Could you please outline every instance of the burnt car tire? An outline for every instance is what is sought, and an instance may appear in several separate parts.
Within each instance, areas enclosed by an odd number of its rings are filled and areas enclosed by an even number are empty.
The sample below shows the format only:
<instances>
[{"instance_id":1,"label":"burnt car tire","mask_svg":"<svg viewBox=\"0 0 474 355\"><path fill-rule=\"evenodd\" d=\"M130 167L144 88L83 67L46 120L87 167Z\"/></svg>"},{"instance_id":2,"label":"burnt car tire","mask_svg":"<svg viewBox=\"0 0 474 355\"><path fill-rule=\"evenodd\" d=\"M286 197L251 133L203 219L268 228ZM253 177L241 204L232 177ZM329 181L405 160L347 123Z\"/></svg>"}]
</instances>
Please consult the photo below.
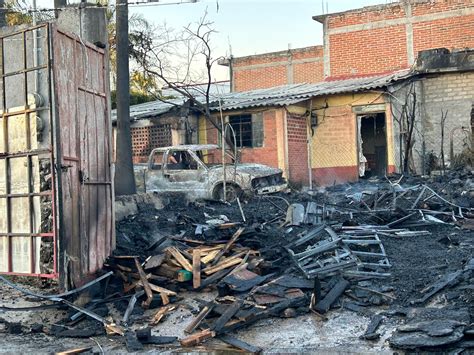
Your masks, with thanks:
<instances>
[{"instance_id":1,"label":"burnt car tire","mask_svg":"<svg viewBox=\"0 0 474 355\"><path fill-rule=\"evenodd\" d=\"M232 202L241 197L242 195L242 191L240 187L236 185L231 184L227 184L226 187L226 201L228 202ZM223 201L224 199L224 188L222 184L218 186L217 186L214 193L214 198L217 200Z\"/></svg>"}]
</instances>

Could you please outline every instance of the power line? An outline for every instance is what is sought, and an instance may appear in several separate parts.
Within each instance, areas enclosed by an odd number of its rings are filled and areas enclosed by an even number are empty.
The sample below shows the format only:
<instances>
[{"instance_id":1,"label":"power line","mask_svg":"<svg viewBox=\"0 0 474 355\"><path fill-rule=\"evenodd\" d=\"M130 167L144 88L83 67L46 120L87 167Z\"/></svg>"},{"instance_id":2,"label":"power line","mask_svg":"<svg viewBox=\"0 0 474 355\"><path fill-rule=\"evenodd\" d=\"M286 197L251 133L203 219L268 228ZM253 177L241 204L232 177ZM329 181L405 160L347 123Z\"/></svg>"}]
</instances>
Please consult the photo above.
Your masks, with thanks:
<instances>
[{"instance_id":1,"label":"power line","mask_svg":"<svg viewBox=\"0 0 474 355\"><path fill-rule=\"evenodd\" d=\"M5 7L0 7L0 10L5 10L5 13L28 13L45 12L60 11L70 9L79 9L87 7L83 5L77 6L70 6L55 8L43 8L39 9L29 8L23 8L16 10L11 8ZM144 2L145 1L128 2L127 6L138 7L152 7L156 6L177 5L189 4L198 2L198 0L185 0L177 2L166 3L154 0L156 1L152 1ZM99 6L98 5L92 6L86 6L92 8L116 8L120 6L125 6L125 4L107 4L109 5Z\"/></svg>"}]
</instances>

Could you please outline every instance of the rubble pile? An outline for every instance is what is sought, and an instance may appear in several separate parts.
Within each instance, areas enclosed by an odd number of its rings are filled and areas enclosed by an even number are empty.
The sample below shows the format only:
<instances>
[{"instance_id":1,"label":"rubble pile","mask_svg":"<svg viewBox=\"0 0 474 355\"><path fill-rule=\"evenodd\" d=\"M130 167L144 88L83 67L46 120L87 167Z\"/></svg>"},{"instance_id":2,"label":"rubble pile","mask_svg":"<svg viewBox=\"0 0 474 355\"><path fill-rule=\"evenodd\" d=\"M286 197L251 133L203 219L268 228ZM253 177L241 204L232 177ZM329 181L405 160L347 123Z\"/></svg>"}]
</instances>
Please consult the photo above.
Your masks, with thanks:
<instances>
[{"instance_id":1,"label":"rubble pile","mask_svg":"<svg viewBox=\"0 0 474 355\"><path fill-rule=\"evenodd\" d=\"M268 317L293 317L310 312L324 321L334 308L370 317L371 321L361 339L372 341L380 338L380 324L391 324L395 330L388 340L391 347L409 350L456 349L460 352L473 347L474 259L472 249L474 179L470 172L458 171L447 176L428 179L403 177L336 186L310 194L263 196L231 203L199 202L184 204L182 200L170 198L165 209L159 211L147 205L140 206L139 213L117 223L117 249L107 263L99 294L82 307L75 307L74 312L47 331L58 336L75 336L105 333L120 334L129 351L138 351L151 344L173 348L196 346L212 338L218 338L232 347L255 353L262 350L233 336L233 332ZM190 296L199 305L179 340L176 336L153 335L179 307L186 306ZM105 327L91 326L100 321ZM105 305L114 305L114 312Z\"/></svg>"}]
</instances>

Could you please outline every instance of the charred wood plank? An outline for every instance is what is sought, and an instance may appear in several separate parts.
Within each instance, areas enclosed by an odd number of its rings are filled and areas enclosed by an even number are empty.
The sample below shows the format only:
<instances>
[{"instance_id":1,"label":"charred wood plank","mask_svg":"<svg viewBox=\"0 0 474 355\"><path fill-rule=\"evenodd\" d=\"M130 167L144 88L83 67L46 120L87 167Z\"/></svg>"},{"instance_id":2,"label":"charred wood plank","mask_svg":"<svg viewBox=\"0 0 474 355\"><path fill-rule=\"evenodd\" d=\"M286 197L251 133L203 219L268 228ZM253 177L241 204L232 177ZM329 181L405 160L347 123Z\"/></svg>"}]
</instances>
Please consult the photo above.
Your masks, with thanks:
<instances>
[{"instance_id":1,"label":"charred wood plank","mask_svg":"<svg viewBox=\"0 0 474 355\"><path fill-rule=\"evenodd\" d=\"M176 247L170 247L165 250L170 253L179 264L180 265L186 270L190 272L192 272L192 267L188 260L186 259Z\"/></svg>"},{"instance_id":2,"label":"charred wood plank","mask_svg":"<svg viewBox=\"0 0 474 355\"><path fill-rule=\"evenodd\" d=\"M181 345L184 347L189 347L197 345L202 342L206 340L215 336L215 332L210 330L209 328L198 333L189 336L185 338L180 340Z\"/></svg>"},{"instance_id":3,"label":"charred wood plank","mask_svg":"<svg viewBox=\"0 0 474 355\"><path fill-rule=\"evenodd\" d=\"M336 301L344 292L350 284L347 280L341 279L326 295L323 299L316 303L314 310L322 314L326 313L330 308Z\"/></svg>"},{"instance_id":4,"label":"charred wood plank","mask_svg":"<svg viewBox=\"0 0 474 355\"><path fill-rule=\"evenodd\" d=\"M222 270L217 272L213 274L205 279L201 281L201 285L199 289L200 290L201 290L206 287L218 282L232 271L232 269L224 269Z\"/></svg>"},{"instance_id":5,"label":"charred wood plank","mask_svg":"<svg viewBox=\"0 0 474 355\"><path fill-rule=\"evenodd\" d=\"M213 301L202 308L198 315L195 318L185 329L184 332L187 333L192 333L200 324L214 308L215 304Z\"/></svg>"},{"instance_id":6,"label":"charred wood plank","mask_svg":"<svg viewBox=\"0 0 474 355\"><path fill-rule=\"evenodd\" d=\"M454 272L447 274L439 280L433 284L424 289L426 290L430 289L432 290L422 297L411 302L411 304L419 304L424 303L447 286L451 286L460 282L460 277L463 271L459 270Z\"/></svg>"},{"instance_id":7,"label":"charred wood plank","mask_svg":"<svg viewBox=\"0 0 474 355\"><path fill-rule=\"evenodd\" d=\"M137 258L135 258L135 264L139 274L141 283L147 296L147 298L142 304L143 308L148 308L150 304L153 299L153 293L148 282L147 277L139 262Z\"/></svg>"},{"instance_id":8,"label":"charred wood plank","mask_svg":"<svg viewBox=\"0 0 474 355\"><path fill-rule=\"evenodd\" d=\"M198 249L193 251L193 288L196 289L200 287L201 285L201 253Z\"/></svg>"},{"instance_id":9,"label":"charred wood plank","mask_svg":"<svg viewBox=\"0 0 474 355\"><path fill-rule=\"evenodd\" d=\"M156 345L168 344L173 343L178 339L177 337L169 336L150 336L149 338L145 339L140 339L140 342L145 345L151 344Z\"/></svg>"},{"instance_id":10,"label":"charred wood plank","mask_svg":"<svg viewBox=\"0 0 474 355\"><path fill-rule=\"evenodd\" d=\"M223 256L226 254L231 247L236 241L238 239L245 229L246 228L240 227L226 244L222 250L221 250L213 261L212 264L213 266L217 264L222 257Z\"/></svg>"},{"instance_id":11,"label":"charred wood plank","mask_svg":"<svg viewBox=\"0 0 474 355\"><path fill-rule=\"evenodd\" d=\"M205 268L203 271L206 275L210 275L221 270L226 269L230 267L241 263L244 260L240 257L246 254L245 252L242 252L226 259L220 263L216 265Z\"/></svg>"},{"instance_id":12,"label":"charred wood plank","mask_svg":"<svg viewBox=\"0 0 474 355\"><path fill-rule=\"evenodd\" d=\"M84 347L80 348L77 348L63 351L54 353L57 355L69 355L80 354L82 353L91 351L93 347Z\"/></svg>"},{"instance_id":13,"label":"charred wood plank","mask_svg":"<svg viewBox=\"0 0 474 355\"><path fill-rule=\"evenodd\" d=\"M229 306L228 307L226 311L220 316L212 326L212 330L216 332L217 334L221 333L222 330L228 321L239 311L243 304L243 299L239 299Z\"/></svg>"},{"instance_id":14,"label":"charred wood plank","mask_svg":"<svg viewBox=\"0 0 474 355\"><path fill-rule=\"evenodd\" d=\"M135 352L140 351L144 348L142 344L137 338L136 334L131 331L129 331L125 333L125 341L127 349L130 352Z\"/></svg>"},{"instance_id":15,"label":"charred wood plank","mask_svg":"<svg viewBox=\"0 0 474 355\"><path fill-rule=\"evenodd\" d=\"M379 338L380 334L376 332L381 323L383 319L382 315L377 314L372 317L370 322L366 330L365 334L362 335L361 338L367 340L374 340Z\"/></svg>"},{"instance_id":16,"label":"charred wood plank","mask_svg":"<svg viewBox=\"0 0 474 355\"><path fill-rule=\"evenodd\" d=\"M163 318L169 312L175 309L177 307L171 306L162 306L156 313L151 320L149 324L152 325L157 325Z\"/></svg>"},{"instance_id":17,"label":"charred wood plank","mask_svg":"<svg viewBox=\"0 0 474 355\"><path fill-rule=\"evenodd\" d=\"M224 335L219 338L219 339L226 343L242 350L246 352L247 353L257 354L261 353L262 349L262 348L255 346L254 346L234 337L230 335Z\"/></svg>"}]
</instances>

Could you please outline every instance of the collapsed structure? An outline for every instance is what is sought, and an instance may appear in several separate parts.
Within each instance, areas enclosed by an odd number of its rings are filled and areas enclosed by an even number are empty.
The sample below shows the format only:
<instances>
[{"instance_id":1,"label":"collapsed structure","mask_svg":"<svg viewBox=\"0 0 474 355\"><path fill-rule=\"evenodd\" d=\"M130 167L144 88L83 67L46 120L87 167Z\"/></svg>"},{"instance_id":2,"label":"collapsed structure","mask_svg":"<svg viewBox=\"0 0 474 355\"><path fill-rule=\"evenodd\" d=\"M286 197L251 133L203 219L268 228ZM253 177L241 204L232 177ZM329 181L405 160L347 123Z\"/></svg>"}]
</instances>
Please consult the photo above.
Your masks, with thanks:
<instances>
[{"instance_id":1,"label":"collapsed structure","mask_svg":"<svg viewBox=\"0 0 474 355\"><path fill-rule=\"evenodd\" d=\"M336 350L328 339L333 334L339 344L364 352L387 350L391 348L420 351L433 350L468 352L472 347L472 304L474 297L471 286L474 273L472 246L474 179L471 171L450 171L447 176L429 179L413 178L381 179L366 183L346 184L329 188L315 195L297 194L262 196L238 203L204 202L184 203L181 195L160 199L153 195L138 204L136 213L121 218L117 224L117 247L97 279L78 289L60 295L44 296L8 282L12 294L7 293L4 320L0 319L6 333L73 339L89 348L96 347L88 338L93 337L103 351L121 351L125 346L129 352L153 349L172 350L200 346L208 350L242 350L253 353L282 347L287 350ZM20 308L9 306L20 293L41 301L40 306ZM37 324L32 318L20 321L13 314L21 309L53 320ZM354 316L363 326L354 327L343 318L332 331L330 326L346 313ZM296 329L290 338L285 336L284 326ZM262 335L262 330L274 333L275 341ZM72 312L52 311L66 305ZM54 349L65 350L64 346L54 345ZM308 332L300 328L309 323ZM77 293L88 290L80 298Z\"/></svg>"}]
</instances>

